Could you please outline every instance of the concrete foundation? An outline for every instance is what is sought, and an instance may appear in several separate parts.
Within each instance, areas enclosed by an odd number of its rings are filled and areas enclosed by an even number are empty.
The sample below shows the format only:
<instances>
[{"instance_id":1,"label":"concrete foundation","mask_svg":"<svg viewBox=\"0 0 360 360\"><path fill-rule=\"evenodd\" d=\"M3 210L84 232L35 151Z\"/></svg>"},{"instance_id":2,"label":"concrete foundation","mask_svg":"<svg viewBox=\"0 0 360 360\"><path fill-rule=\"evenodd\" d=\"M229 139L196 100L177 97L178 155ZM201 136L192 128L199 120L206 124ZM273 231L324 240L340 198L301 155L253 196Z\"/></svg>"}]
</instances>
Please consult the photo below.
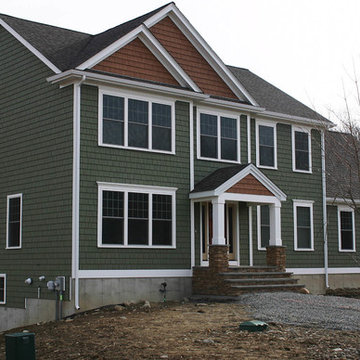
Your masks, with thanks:
<instances>
[{"instance_id":1,"label":"concrete foundation","mask_svg":"<svg viewBox=\"0 0 360 360\"><path fill-rule=\"evenodd\" d=\"M180 300L191 295L191 277L186 278L127 278L115 279L111 278L107 279L80 279L79 283L80 287L80 309L76 311L74 305L74 299L70 301L64 301L63 306L63 316L68 316L76 312L80 312L107 305L117 304L129 301L136 302L147 300L153 302L159 302L163 301L163 293L159 291L163 282L167 282L166 293L166 300ZM55 321L55 308L56 302L53 300L31 299L26 299L25 304L26 308L24 309L5 307L0 307L0 332L18 327L26 326L40 322ZM72 292L74 298L74 290Z\"/></svg>"}]
</instances>

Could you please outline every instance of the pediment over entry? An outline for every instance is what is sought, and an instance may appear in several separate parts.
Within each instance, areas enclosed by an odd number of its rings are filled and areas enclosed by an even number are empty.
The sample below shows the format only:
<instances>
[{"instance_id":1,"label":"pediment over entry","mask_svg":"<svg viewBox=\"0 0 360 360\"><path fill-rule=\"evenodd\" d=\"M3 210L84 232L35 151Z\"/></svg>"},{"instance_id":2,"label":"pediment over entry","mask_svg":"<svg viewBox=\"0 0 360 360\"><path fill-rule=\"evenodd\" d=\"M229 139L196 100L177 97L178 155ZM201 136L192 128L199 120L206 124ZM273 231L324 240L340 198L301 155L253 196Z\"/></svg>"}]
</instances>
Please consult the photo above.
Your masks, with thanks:
<instances>
[{"instance_id":1,"label":"pediment over entry","mask_svg":"<svg viewBox=\"0 0 360 360\"><path fill-rule=\"evenodd\" d=\"M244 164L246 165L241 165L223 168L217 170L212 173L196 184L193 190L190 194L190 199L199 199L207 197L217 197L225 193L239 194L259 196L267 196L274 197L280 201L286 201L286 194L266 176L253 164Z\"/></svg>"}]
</instances>

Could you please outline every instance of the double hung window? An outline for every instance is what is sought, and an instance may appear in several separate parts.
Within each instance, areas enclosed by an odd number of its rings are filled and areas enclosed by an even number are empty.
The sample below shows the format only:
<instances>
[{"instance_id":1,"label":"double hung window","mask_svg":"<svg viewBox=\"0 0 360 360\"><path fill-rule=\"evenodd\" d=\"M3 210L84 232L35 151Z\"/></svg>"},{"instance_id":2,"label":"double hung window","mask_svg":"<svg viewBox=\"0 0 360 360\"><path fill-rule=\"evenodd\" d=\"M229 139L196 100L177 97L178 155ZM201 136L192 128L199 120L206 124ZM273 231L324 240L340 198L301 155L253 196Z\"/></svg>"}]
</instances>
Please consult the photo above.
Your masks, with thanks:
<instances>
[{"instance_id":1,"label":"double hung window","mask_svg":"<svg viewBox=\"0 0 360 360\"><path fill-rule=\"evenodd\" d=\"M120 246L135 247L175 247L175 189L163 188L155 188L135 186L122 186L115 184L107 184L99 183L99 198L98 245L101 247L116 247Z\"/></svg>"},{"instance_id":2,"label":"double hung window","mask_svg":"<svg viewBox=\"0 0 360 360\"><path fill-rule=\"evenodd\" d=\"M355 251L355 230L354 213L353 209L346 207L338 207L338 225L339 247L339 251L344 252L351 252Z\"/></svg>"},{"instance_id":3,"label":"double hung window","mask_svg":"<svg viewBox=\"0 0 360 360\"><path fill-rule=\"evenodd\" d=\"M276 125L269 122L263 122L259 121L256 128L257 146L257 166L266 168L270 168L277 169L277 152L276 129Z\"/></svg>"},{"instance_id":4,"label":"double hung window","mask_svg":"<svg viewBox=\"0 0 360 360\"><path fill-rule=\"evenodd\" d=\"M269 205L262 205L257 207L258 232L258 249L261 250L266 250L266 248L269 244L270 236L270 212Z\"/></svg>"},{"instance_id":5,"label":"double hung window","mask_svg":"<svg viewBox=\"0 0 360 360\"><path fill-rule=\"evenodd\" d=\"M313 201L298 200L294 200L294 230L295 250L304 251L310 251L314 250L313 227Z\"/></svg>"},{"instance_id":6,"label":"double hung window","mask_svg":"<svg viewBox=\"0 0 360 360\"><path fill-rule=\"evenodd\" d=\"M17 249L21 248L22 242L22 194L18 194L14 195L9 195L7 198L7 236L6 234L7 240L6 245L7 249Z\"/></svg>"},{"instance_id":7,"label":"double hung window","mask_svg":"<svg viewBox=\"0 0 360 360\"><path fill-rule=\"evenodd\" d=\"M240 147L239 118L238 116L222 115L199 110L198 129L198 134L199 132L198 141L199 145L198 150L198 158L211 159L223 161L240 162Z\"/></svg>"},{"instance_id":8,"label":"double hung window","mask_svg":"<svg viewBox=\"0 0 360 360\"><path fill-rule=\"evenodd\" d=\"M128 96L120 96L110 93L99 91L99 144L105 146L147 150L159 152L175 153L174 103L160 100L151 100Z\"/></svg>"},{"instance_id":9,"label":"double hung window","mask_svg":"<svg viewBox=\"0 0 360 360\"><path fill-rule=\"evenodd\" d=\"M292 132L292 143L293 165L293 171L300 172L306 172L311 173L311 139L310 132L302 129L298 129L293 127Z\"/></svg>"}]
</instances>

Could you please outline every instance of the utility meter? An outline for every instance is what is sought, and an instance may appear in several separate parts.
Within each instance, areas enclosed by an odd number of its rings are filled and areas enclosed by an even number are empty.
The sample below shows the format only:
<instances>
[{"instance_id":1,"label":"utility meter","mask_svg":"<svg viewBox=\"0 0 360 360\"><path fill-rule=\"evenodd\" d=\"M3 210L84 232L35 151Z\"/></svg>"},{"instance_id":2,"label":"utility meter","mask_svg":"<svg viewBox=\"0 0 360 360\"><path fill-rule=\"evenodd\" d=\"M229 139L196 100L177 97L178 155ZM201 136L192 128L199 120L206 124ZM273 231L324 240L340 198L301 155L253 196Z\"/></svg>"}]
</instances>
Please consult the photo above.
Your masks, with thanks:
<instances>
[{"instance_id":1,"label":"utility meter","mask_svg":"<svg viewBox=\"0 0 360 360\"><path fill-rule=\"evenodd\" d=\"M58 276L57 278L56 276L55 285L55 290L64 292L65 290L65 276Z\"/></svg>"}]
</instances>

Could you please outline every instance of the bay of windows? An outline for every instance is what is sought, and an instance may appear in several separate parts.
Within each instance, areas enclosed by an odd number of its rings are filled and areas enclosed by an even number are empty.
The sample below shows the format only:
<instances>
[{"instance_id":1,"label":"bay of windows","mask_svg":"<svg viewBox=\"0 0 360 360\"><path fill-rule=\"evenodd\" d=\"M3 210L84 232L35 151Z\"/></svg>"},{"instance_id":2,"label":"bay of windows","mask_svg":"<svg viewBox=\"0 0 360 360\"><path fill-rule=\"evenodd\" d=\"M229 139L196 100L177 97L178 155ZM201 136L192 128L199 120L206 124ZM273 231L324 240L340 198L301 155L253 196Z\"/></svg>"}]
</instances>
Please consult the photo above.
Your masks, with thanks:
<instances>
[{"instance_id":1,"label":"bay of windows","mask_svg":"<svg viewBox=\"0 0 360 360\"><path fill-rule=\"evenodd\" d=\"M174 107L173 103L151 101L123 96L118 96L100 93L102 105L102 115L100 121L100 145L119 147L124 147L164 152L174 152Z\"/></svg>"},{"instance_id":2,"label":"bay of windows","mask_svg":"<svg viewBox=\"0 0 360 360\"><path fill-rule=\"evenodd\" d=\"M239 117L223 116L204 112L200 112L199 119L199 140L200 144L199 149L199 157L202 158L228 161L239 162L240 153L239 150Z\"/></svg>"},{"instance_id":3,"label":"bay of windows","mask_svg":"<svg viewBox=\"0 0 360 360\"><path fill-rule=\"evenodd\" d=\"M162 191L158 193L152 191L148 191L133 189L128 189L100 187L99 198L101 205L99 209L99 246L109 247L124 246L145 246L172 247L174 243L175 215L175 193L172 191Z\"/></svg>"}]
</instances>

